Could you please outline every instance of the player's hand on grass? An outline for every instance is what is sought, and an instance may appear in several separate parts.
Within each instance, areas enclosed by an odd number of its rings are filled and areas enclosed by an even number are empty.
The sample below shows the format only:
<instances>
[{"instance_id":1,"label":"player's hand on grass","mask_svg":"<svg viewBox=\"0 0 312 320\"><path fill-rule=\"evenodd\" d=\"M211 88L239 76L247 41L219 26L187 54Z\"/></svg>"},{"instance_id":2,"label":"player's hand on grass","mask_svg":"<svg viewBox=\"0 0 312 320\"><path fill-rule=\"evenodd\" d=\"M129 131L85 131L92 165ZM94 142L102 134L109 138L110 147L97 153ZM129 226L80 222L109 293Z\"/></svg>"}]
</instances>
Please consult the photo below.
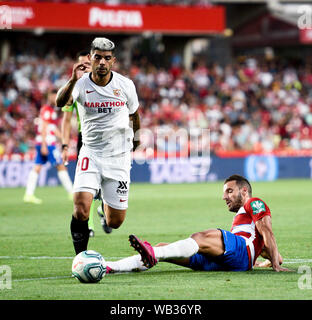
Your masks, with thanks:
<instances>
[{"instance_id":1,"label":"player's hand on grass","mask_svg":"<svg viewBox=\"0 0 312 320\"><path fill-rule=\"evenodd\" d=\"M273 270L277 272L292 272L295 270L291 270L287 268L282 267L279 265L277 266L272 266Z\"/></svg>"},{"instance_id":2,"label":"player's hand on grass","mask_svg":"<svg viewBox=\"0 0 312 320\"><path fill-rule=\"evenodd\" d=\"M260 262L260 261L257 260L255 264L256 267L265 268L267 268L272 267L274 271L279 272L291 272L294 271L289 269L282 267L281 268L282 260L279 261L279 263L280 263L278 267L274 267L273 268L272 263L269 259L265 259L265 260ZM281 258L281 256L279 257Z\"/></svg>"}]
</instances>

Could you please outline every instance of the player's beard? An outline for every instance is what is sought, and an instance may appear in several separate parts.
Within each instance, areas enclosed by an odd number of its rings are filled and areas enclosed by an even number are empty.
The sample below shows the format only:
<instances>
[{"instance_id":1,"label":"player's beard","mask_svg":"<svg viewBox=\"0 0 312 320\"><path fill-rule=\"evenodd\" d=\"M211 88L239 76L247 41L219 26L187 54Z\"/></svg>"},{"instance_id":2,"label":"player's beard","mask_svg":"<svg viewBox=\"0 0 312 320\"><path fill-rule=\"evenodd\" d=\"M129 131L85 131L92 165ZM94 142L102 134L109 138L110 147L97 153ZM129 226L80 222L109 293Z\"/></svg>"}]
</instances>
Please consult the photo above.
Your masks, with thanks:
<instances>
[{"instance_id":1,"label":"player's beard","mask_svg":"<svg viewBox=\"0 0 312 320\"><path fill-rule=\"evenodd\" d=\"M106 68L101 69L103 70L96 69L96 73L99 78L103 78L108 75L110 70Z\"/></svg>"},{"instance_id":2,"label":"player's beard","mask_svg":"<svg viewBox=\"0 0 312 320\"><path fill-rule=\"evenodd\" d=\"M240 192L239 192L237 197L236 197L235 201L232 201L230 206L229 209L230 212L238 212L238 211L243 205L243 198Z\"/></svg>"}]
</instances>

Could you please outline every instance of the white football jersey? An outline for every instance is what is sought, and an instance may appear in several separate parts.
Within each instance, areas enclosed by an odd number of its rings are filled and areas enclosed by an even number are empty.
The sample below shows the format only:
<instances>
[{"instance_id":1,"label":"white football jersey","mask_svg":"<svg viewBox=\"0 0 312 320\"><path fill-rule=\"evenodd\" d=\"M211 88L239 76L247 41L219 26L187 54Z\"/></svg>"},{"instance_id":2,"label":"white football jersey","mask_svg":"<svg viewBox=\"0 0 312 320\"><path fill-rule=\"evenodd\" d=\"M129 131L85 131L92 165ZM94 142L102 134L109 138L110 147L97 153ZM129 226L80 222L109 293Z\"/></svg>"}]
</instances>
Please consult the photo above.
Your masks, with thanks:
<instances>
[{"instance_id":1,"label":"white football jersey","mask_svg":"<svg viewBox=\"0 0 312 320\"><path fill-rule=\"evenodd\" d=\"M112 77L109 83L105 86L99 86L91 80L91 73L86 73L77 81L72 93L73 100L78 102L78 108L81 124L82 141L87 147L104 156L110 156L120 154L131 150L133 146L133 131L129 124L129 115L135 113L139 105L137 94L133 81L116 72L112 72Z\"/></svg>"}]
</instances>

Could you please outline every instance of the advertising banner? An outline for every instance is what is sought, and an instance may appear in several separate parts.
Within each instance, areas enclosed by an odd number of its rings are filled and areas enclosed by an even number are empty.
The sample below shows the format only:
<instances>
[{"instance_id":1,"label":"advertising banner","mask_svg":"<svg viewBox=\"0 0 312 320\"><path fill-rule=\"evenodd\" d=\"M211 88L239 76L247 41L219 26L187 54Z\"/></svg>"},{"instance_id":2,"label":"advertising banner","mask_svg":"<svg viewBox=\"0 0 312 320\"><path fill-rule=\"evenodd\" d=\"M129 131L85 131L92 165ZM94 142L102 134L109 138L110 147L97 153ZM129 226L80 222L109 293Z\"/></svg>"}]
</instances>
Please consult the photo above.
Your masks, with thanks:
<instances>
[{"instance_id":1,"label":"advertising banner","mask_svg":"<svg viewBox=\"0 0 312 320\"><path fill-rule=\"evenodd\" d=\"M220 158L214 156L210 158L202 157L174 159L156 159L141 163L133 162L131 172L131 181L134 183L141 182L157 184L168 183L190 183L216 181L223 180L233 174L241 174L251 181L271 181L283 178L303 178L312 179L312 157L293 157L253 156L238 158ZM33 161L26 161L2 160L0 163L0 188L11 187L25 187L28 175L33 166ZM56 169L48 163L43 166L39 176L38 186L55 186L60 184L57 175ZM74 180L76 161L69 161L68 169L71 179Z\"/></svg>"},{"instance_id":2,"label":"advertising banner","mask_svg":"<svg viewBox=\"0 0 312 320\"><path fill-rule=\"evenodd\" d=\"M98 3L78 4L80 3L54 3L10 2L0 2L0 19L1 29L26 30L40 28L50 31L60 31L83 32L89 31L96 32L115 32L140 33L145 31L166 33L169 34L212 34L222 33L225 28L225 9L221 6L195 7L179 6L109 6Z\"/></svg>"}]
</instances>

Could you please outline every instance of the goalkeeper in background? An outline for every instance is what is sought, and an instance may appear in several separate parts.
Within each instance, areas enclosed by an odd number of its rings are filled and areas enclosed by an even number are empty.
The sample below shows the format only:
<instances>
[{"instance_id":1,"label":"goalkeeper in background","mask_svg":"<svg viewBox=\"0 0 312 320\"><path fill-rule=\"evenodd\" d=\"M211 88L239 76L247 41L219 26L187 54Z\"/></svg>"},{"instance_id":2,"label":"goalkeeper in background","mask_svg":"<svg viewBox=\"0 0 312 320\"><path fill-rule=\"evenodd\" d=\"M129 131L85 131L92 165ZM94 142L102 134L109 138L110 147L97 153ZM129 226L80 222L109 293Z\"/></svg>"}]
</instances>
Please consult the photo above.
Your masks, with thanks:
<instances>
[{"instance_id":1,"label":"goalkeeper in background","mask_svg":"<svg viewBox=\"0 0 312 320\"><path fill-rule=\"evenodd\" d=\"M62 155L63 163L67 165L68 161L68 153L70 137L71 127L71 121L74 110L76 112L78 127L77 157L78 159L79 152L82 145L81 125L77 105L77 101L73 102L75 103L65 105L62 109L64 113L63 115L61 131L62 141ZM89 51L80 51L77 55L77 61L84 64L90 66L84 72L91 72L91 65L89 57ZM94 203L96 200L101 198L99 194L91 204L88 225L90 233L90 237L94 237L94 222L93 217L94 207ZM102 210L102 206L99 206L97 211L101 219L101 223L104 231L107 233L111 233L112 229L105 224L104 220L104 216Z\"/></svg>"}]
</instances>

